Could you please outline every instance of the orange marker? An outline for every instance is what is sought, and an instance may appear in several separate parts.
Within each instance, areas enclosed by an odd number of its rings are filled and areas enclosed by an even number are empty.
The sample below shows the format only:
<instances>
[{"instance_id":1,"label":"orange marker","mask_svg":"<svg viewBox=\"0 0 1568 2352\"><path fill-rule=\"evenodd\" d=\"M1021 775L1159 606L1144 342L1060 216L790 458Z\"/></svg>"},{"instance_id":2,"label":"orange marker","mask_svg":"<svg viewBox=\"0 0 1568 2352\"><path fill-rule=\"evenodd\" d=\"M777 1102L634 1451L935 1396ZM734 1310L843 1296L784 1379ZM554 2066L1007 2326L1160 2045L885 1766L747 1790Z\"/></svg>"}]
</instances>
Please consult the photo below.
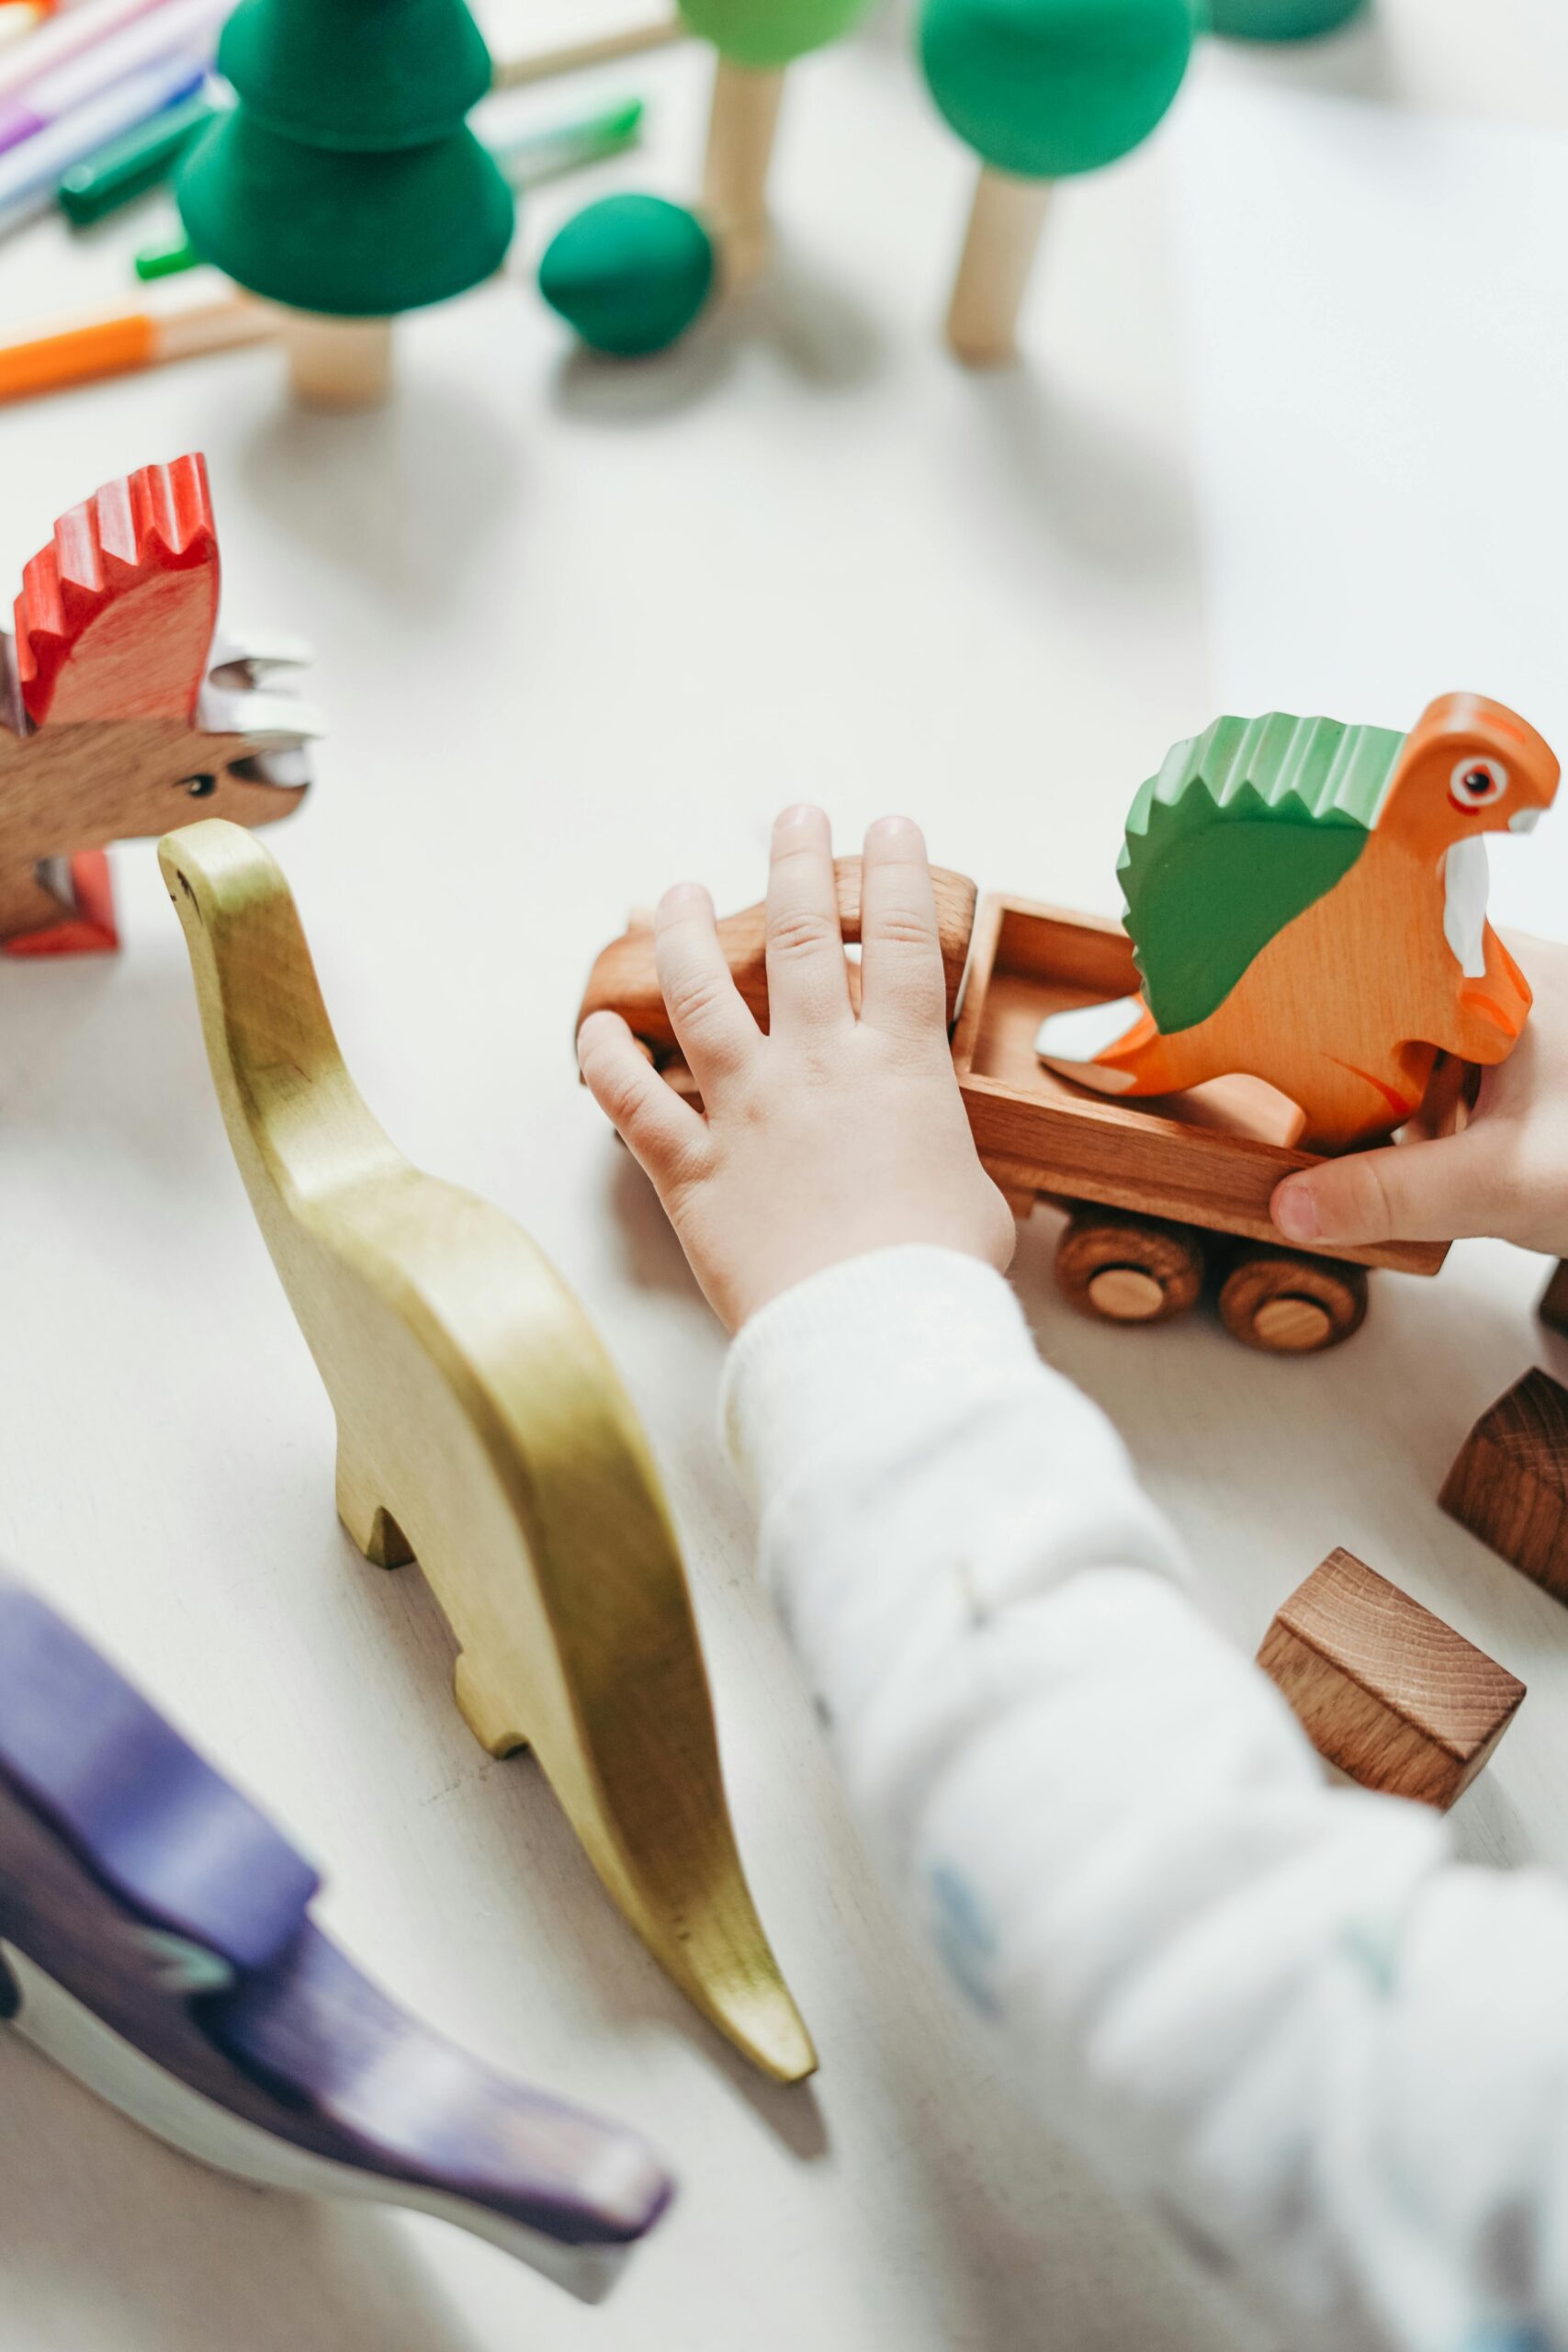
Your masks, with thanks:
<instances>
[{"instance_id":1,"label":"orange marker","mask_svg":"<svg viewBox=\"0 0 1568 2352\"><path fill-rule=\"evenodd\" d=\"M230 291L215 294L204 287L178 289L166 304L66 318L37 327L11 342L0 342L0 401L165 364L232 346L275 339L279 332L278 314L251 298Z\"/></svg>"}]
</instances>

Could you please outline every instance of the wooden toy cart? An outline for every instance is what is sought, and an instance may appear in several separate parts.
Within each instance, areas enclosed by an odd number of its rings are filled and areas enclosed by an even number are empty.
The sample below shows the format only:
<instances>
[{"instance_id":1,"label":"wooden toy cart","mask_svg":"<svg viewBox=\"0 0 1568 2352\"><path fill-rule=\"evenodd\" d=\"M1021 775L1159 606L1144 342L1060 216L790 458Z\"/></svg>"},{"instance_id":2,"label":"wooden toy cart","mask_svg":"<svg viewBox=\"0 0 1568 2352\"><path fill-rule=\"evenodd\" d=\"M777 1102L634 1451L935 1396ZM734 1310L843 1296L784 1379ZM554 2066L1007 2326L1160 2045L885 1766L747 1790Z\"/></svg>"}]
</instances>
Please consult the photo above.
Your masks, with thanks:
<instances>
[{"instance_id":1,"label":"wooden toy cart","mask_svg":"<svg viewBox=\"0 0 1568 2352\"><path fill-rule=\"evenodd\" d=\"M1365 1318L1370 1267L1435 1275L1447 1245L1399 1242L1334 1255L1284 1247L1269 1217L1269 1199L1281 1176L1316 1161L1291 1146L1299 1120L1292 1104L1254 1079L1224 1079L1166 1102L1129 1103L1086 1091L1044 1068L1033 1050L1038 1027L1049 1012L1134 993L1139 984L1131 944L1120 923L993 893L975 911L975 887L960 876L933 869L948 978L954 1065L981 1159L1021 1217L1042 1197L1069 1210L1055 1261L1063 1294L1083 1312L1124 1324L1167 1322L1193 1306L1212 1281L1225 1327L1246 1344L1276 1352L1312 1354L1347 1340ZM656 987L650 932L635 929L600 956L579 1015L607 1007L622 1012L671 1084L692 1091ZM724 921L719 933L742 993L766 1024L761 909ZM838 862L845 938L859 939L859 861ZM1438 1087L1424 1123L1432 1132L1457 1120L1460 1087L1450 1081L1438 1112Z\"/></svg>"},{"instance_id":2,"label":"wooden toy cart","mask_svg":"<svg viewBox=\"0 0 1568 2352\"><path fill-rule=\"evenodd\" d=\"M1226 1079L1161 1103L1119 1102L1086 1091L1041 1065L1032 1042L1047 1013L1130 994L1139 986L1131 944L1121 924L993 894L980 906L953 1041L954 1064L981 1158L1021 1216L1043 1196L1071 1210L1056 1255L1056 1276L1066 1297L1087 1312L1126 1323L1167 1321L1192 1306L1212 1275L1224 1325L1245 1343L1277 1352L1312 1353L1348 1339L1366 1316L1369 1267L1436 1274L1447 1245L1396 1242L1337 1257L1283 1247L1268 1214L1271 1192L1284 1174L1315 1162L1287 1141L1297 1123L1293 1106L1254 1080Z\"/></svg>"}]
</instances>

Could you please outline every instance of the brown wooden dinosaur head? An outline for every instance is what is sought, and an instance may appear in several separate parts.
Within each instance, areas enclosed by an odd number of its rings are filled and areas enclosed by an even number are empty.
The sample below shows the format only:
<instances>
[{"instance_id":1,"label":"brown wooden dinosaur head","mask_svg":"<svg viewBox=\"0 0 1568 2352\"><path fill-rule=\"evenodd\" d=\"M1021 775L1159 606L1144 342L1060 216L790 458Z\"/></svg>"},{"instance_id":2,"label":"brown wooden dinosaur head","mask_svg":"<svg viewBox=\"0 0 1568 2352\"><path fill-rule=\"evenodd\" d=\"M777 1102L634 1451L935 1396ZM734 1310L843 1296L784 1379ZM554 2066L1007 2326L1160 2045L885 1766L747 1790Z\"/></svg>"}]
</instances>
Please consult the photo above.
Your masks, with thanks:
<instances>
[{"instance_id":1,"label":"brown wooden dinosaur head","mask_svg":"<svg viewBox=\"0 0 1568 2352\"><path fill-rule=\"evenodd\" d=\"M1506 706L1477 695L1450 694L1432 702L1407 738L1390 786L1386 806L1376 824L1437 860L1455 844L1484 831L1527 831L1554 800L1560 778L1559 760L1535 729Z\"/></svg>"},{"instance_id":2,"label":"brown wooden dinosaur head","mask_svg":"<svg viewBox=\"0 0 1568 2352\"><path fill-rule=\"evenodd\" d=\"M26 566L9 653L8 723L0 726L0 942L13 944L70 919L75 911L60 878L71 863L118 840L161 834L193 814L212 814L252 828L290 814L310 782L306 746L321 728L305 703L269 676L308 658L296 645L248 648L218 636L219 554L204 461L195 454L113 481L59 520L51 544Z\"/></svg>"}]
</instances>

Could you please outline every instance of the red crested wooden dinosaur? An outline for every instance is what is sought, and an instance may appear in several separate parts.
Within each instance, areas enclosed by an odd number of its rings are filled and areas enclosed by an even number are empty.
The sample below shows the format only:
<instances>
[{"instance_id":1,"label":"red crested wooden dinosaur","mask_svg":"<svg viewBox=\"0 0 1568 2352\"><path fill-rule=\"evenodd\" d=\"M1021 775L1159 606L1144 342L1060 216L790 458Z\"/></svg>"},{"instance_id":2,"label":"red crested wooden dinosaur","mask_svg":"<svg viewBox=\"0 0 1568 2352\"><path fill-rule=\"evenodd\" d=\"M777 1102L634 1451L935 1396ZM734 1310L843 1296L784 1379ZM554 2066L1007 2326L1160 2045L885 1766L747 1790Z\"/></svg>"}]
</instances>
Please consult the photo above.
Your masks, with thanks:
<instances>
[{"instance_id":1,"label":"red crested wooden dinosaur","mask_svg":"<svg viewBox=\"0 0 1568 2352\"><path fill-rule=\"evenodd\" d=\"M194 454L114 481L59 520L51 544L27 565L12 638L0 631L0 945L9 956L90 952L118 945L106 852L113 841L163 833L199 808L252 828L284 817L299 805L310 778L305 748L321 725L302 699L263 680L309 657L294 644L247 647L217 635L220 567L205 463Z\"/></svg>"}]
</instances>

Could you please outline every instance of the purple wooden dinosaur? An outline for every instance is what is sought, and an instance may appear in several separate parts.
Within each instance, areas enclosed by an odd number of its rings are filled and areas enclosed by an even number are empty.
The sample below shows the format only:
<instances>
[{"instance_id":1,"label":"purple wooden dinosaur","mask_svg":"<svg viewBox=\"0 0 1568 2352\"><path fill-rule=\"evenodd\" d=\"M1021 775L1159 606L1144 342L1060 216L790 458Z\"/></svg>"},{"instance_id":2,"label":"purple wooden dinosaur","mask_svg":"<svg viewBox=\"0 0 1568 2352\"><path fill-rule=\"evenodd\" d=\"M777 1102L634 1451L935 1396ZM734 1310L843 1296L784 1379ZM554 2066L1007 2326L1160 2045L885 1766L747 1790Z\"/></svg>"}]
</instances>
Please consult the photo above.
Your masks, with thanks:
<instances>
[{"instance_id":1,"label":"purple wooden dinosaur","mask_svg":"<svg viewBox=\"0 0 1568 2352\"><path fill-rule=\"evenodd\" d=\"M497 2075L395 2007L310 1920L318 1874L253 1805L197 1755L118 1672L30 1590L0 1573L0 2017L103 2096L170 2143L250 2180L430 2211L501 2245L589 2301L605 2292L627 2247L655 2225L673 2192L669 2175L641 2139Z\"/></svg>"}]
</instances>

